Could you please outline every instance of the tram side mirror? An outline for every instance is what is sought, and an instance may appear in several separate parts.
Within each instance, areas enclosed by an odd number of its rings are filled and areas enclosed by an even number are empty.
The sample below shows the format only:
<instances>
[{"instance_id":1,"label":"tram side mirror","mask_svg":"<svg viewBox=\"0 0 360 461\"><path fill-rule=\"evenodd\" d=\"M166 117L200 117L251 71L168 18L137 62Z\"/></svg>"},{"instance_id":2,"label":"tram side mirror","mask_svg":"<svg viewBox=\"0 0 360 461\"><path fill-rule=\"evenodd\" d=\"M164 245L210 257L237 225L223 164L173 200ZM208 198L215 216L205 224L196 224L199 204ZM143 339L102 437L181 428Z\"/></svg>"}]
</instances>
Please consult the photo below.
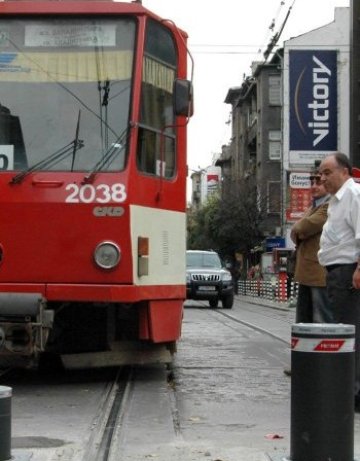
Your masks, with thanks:
<instances>
[{"instance_id":1,"label":"tram side mirror","mask_svg":"<svg viewBox=\"0 0 360 461\"><path fill-rule=\"evenodd\" d=\"M175 115L179 116L183 116L190 117L193 115L193 86L191 81L183 79L175 79L174 84L173 90L173 94L174 100L173 99L174 109Z\"/></svg>"}]
</instances>

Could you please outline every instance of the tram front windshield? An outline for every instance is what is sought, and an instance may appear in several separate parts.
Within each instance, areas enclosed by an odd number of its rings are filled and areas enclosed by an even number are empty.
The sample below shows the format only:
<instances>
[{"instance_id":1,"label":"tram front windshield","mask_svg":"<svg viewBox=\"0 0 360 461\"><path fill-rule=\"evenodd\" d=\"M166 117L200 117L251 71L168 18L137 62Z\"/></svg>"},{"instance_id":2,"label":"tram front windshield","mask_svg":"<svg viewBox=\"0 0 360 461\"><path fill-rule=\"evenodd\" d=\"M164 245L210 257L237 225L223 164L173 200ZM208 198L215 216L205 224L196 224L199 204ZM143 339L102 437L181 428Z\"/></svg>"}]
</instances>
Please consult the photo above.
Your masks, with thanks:
<instances>
[{"instance_id":1,"label":"tram front windshield","mask_svg":"<svg viewBox=\"0 0 360 461\"><path fill-rule=\"evenodd\" d=\"M95 168L101 171L119 171L125 167L135 38L135 22L129 18L115 19L102 18L73 19L24 19L0 20L0 170L21 171L36 166L35 171L89 171Z\"/></svg>"}]
</instances>

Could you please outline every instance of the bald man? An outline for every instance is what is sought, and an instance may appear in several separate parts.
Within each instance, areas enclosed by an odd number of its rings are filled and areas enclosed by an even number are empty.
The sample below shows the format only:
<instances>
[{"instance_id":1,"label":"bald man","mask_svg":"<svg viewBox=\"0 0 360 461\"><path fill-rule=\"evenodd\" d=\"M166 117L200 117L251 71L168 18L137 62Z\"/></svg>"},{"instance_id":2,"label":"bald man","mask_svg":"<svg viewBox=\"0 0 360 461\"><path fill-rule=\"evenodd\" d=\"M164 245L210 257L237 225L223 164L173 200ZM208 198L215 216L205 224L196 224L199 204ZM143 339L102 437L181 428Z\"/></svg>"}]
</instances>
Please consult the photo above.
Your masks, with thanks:
<instances>
[{"instance_id":1,"label":"bald man","mask_svg":"<svg viewBox=\"0 0 360 461\"><path fill-rule=\"evenodd\" d=\"M355 338L355 410L360 411L360 185L355 182L352 177L352 166L347 156L340 152L327 156L321 163L319 169L320 176L325 189L331 196L328 207L328 217L322 232L318 257L320 264L326 268L326 284L331 311L335 322L354 325L356 329Z\"/></svg>"}]
</instances>

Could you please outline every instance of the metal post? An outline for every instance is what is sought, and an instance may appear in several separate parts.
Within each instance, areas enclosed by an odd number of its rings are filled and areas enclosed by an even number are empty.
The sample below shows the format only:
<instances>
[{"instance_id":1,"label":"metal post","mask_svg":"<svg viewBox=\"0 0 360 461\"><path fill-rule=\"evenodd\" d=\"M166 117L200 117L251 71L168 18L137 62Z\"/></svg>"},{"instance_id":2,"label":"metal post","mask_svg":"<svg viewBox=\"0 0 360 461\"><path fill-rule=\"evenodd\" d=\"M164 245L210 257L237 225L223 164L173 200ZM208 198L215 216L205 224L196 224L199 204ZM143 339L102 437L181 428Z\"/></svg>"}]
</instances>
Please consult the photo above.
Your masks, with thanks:
<instances>
[{"instance_id":1,"label":"metal post","mask_svg":"<svg viewBox=\"0 0 360 461\"><path fill-rule=\"evenodd\" d=\"M290 456L291 461L354 461L354 384L355 362L354 346L355 342L355 329L354 325L334 324L299 324L292 325L291 382L291 433Z\"/></svg>"},{"instance_id":2,"label":"metal post","mask_svg":"<svg viewBox=\"0 0 360 461\"><path fill-rule=\"evenodd\" d=\"M350 101L350 135L349 152L352 163L355 167L360 167L360 104L359 100L360 96L360 51L359 47L360 37L360 5L358 0L351 0L350 5L350 92L351 96Z\"/></svg>"},{"instance_id":3,"label":"metal post","mask_svg":"<svg viewBox=\"0 0 360 461\"><path fill-rule=\"evenodd\" d=\"M0 386L0 461L5 461L11 459L11 404L12 388L4 386Z\"/></svg>"}]
</instances>

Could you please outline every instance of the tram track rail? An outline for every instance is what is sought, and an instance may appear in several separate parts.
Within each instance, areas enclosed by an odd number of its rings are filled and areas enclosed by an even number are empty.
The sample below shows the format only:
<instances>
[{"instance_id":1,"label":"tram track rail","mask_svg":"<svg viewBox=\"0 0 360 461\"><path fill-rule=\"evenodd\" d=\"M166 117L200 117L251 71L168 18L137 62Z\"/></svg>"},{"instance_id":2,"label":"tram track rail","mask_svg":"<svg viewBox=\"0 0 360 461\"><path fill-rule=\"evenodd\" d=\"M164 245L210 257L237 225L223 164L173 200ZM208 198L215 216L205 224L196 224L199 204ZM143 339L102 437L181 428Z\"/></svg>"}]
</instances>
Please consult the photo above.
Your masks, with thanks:
<instances>
[{"instance_id":1,"label":"tram track rail","mask_svg":"<svg viewBox=\"0 0 360 461\"><path fill-rule=\"evenodd\" d=\"M243 320L240 319L231 315L220 310L213 310L213 312L230 320L234 322L239 324L244 325L254 330L265 334L270 337L279 341L287 345L288 346L290 346L290 341L286 340L280 336L260 326L250 322Z\"/></svg>"},{"instance_id":2,"label":"tram track rail","mask_svg":"<svg viewBox=\"0 0 360 461\"><path fill-rule=\"evenodd\" d=\"M129 430L127 424L132 400L136 394L136 385L138 378L141 382L143 378L143 372L135 366L121 367L112 382L108 382L104 392L102 401L91 425L92 432L81 457L81 461L104 461L123 460L121 453L121 448L125 442L127 431ZM167 370L167 372L163 371L159 376L163 376L166 381L169 410L169 430L172 421L173 431L173 437L182 439L179 411L176 399L175 380L174 375L172 370Z\"/></svg>"},{"instance_id":3,"label":"tram track rail","mask_svg":"<svg viewBox=\"0 0 360 461\"><path fill-rule=\"evenodd\" d=\"M114 437L121 427L123 419L131 393L134 371L132 367L120 367L113 382L108 382L98 414L96 415L92 424L93 431L88 442L87 447L82 457L82 461L109 461L111 458L111 449Z\"/></svg>"},{"instance_id":4,"label":"tram track rail","mask_svg":"<svg viewBox=\"0 0 360 461\"><path fill-rule=\"evenodd\" d=\"M232 444L231 431L236 430L246 446L246 432L254 430L249 425L246 415L253 402L266 402L271 398L277 402L286 397L288 383L283 377L282 370L287 352L280 337L271 333L271 328L266 328L266 319L255 319L242 313L239 305L232 311L224 309L189 309L179 350L172 366L157 365L113 368L106 371L81 370L47 376L31 374L30 385L27 375L15 382L15 404L17 449L22 448L35 459L41 450L42 459L69 461L133 461L157 458L162 461L175 458L180 460L199 459L198 439L206 454L211 441L224 441L224 447ZM28 422L31 415L38 420L32 441L29 436ZM226 459L225 453L211 453L214 459ZM255 411L253 426L259 424ZM36 396L31 406L28 395ZM57 439L59 445L49 445ZM50 410L53 415L44 417ZM23 411L24 400L28 404ZM288 328L283 324L282 332Z\"/></svg>"},{"instance_id":5,"label":"tram track rail","mask_svg":"<svg viewBox=\"0 0 360 461\"><path fill-rule=\"evenodd\" d=\"M167 376L168 390L168 394L170 402L170 407L173 426L174 430L174 434L176 438L182 438L181 428L180 415L179 409L177 404L176 391L176 379L173 370L171 369Z\"/></svg>"},{"instance_id":6,"label":"tram track rail","mask_svg":"<svg viewBox=\"0 0 360 461\"><path fill-rule=\"evenodd\" d=\"M83 455L81 461L87 461L90 459L96 461L111 461L119 458L119 452L116 457L115 449L118 451L122 444L122 430L126 429L126 423L124 424L127 414L128 408L136 381L137 377L136 367L124 367L119 369L113 382L109 382L104 393L103 401L95 418L92 425L94 429ZM234 324L239 324L266 335L279 342L289 347L291 343L278 334L253 322L241 319L230 313L220 309L212 309L207 312L219 319L220 317L229 321ZM175 438L181 440L182 434L179 410L177 406L176 389L176 380L173 372L170 368L167 375L168 395L173 429ZM276 318L277 321L281 321L285 323L290 323L286 319ZM272 316L265 313L264 318Z\"/></svg>"}]
</instances>

